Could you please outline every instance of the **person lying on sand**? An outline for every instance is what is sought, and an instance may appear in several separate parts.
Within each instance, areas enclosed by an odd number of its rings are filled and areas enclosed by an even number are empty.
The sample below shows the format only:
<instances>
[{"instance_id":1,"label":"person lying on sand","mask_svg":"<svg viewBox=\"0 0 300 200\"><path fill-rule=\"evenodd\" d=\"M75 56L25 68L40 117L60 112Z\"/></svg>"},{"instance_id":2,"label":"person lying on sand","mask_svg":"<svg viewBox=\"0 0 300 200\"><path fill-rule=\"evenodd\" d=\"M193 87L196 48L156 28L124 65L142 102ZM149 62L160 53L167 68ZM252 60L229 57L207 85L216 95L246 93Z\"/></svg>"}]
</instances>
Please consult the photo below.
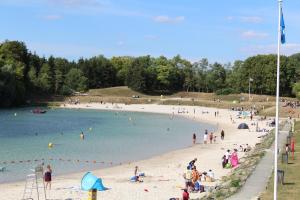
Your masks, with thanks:
<instances>
[{"instance_id":1,"label":"person lying on sand","mask_svg":"<svg viewBox=\"0 0 300 200\"><path fill-rule=\"evenodd\" d=\"M138 173L138 166L135 166L134 175L131 179L131 181L136 182L144 182L140 179L140 175ZM142 174L144 174L143 172Z\"/></svg>"}]
</instances>

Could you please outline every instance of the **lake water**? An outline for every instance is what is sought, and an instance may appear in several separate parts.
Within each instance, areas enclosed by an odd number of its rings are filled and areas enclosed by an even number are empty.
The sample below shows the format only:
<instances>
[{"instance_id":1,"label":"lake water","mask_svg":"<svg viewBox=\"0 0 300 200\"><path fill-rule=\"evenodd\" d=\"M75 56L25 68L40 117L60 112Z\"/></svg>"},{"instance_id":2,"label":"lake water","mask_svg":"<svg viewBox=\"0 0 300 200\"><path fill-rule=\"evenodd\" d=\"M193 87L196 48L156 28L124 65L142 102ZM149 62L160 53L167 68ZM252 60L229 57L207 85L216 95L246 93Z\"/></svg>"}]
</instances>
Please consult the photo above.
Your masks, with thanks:
<instances>
[{"instance_id":1,"label":"lake water","mask_svg":"<svg viewBox=\"0 0 300 200\"><path fill-rule=\"evenodd\" d=\"M52 166L55 175L81 171L84 171L116 165L121 163L143 159L173 150L183 148L191 145L192 139L192 133L196 132L201 141L205 129L214 130L214 126L189 120L182 117L172 117L168 115L147 113L103 111L95 110L50 109L46 114L33 114L30 108L22 109L0 110L0 167L6 167L5 171L0 173L0 183L9 182L20 180L25 180L26 175L32 173L30 169L43 162ZM81 141L80 136L80 131L84 132L85 139ZM53 147L49 150L48 143L53 143Z\"/></svg>"}]
</instances>

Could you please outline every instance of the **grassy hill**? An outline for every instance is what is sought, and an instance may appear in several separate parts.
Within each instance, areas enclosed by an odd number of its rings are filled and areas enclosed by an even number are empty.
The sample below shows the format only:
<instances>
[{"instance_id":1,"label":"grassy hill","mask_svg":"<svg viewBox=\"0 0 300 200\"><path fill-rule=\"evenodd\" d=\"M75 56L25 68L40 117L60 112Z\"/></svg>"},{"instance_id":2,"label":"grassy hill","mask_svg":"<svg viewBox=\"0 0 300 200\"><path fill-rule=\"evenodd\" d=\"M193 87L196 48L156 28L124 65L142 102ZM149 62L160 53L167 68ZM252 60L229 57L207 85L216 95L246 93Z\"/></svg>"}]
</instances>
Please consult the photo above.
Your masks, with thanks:
<instances>
[{"instance_id":1,"label":"grassy hill","mask_svg":"<svg viewBox=\"0 0 300 200\"><path fill-rule=\"evenodd\" d=\"M89 90L88 94L91 96L109 96L114 97L112 96L123 97L132 97L134 95L138 95L140 97L147 97L147 95L137 92L132 90L126 86L122 86L118 87L114 87L99 89L93 89Z\"/></svg>"},{"instance_id":2,"label":"grassy hill","mask_svg":"<svg viewBox=\"0 0 300 200\"><path fill-rule=\"evenodd\" d=\"M222 108L240 107L249 108L255 105L256 108L260 110L260 115L275 116L275 96L261 95L251 95L251 101L248 101L248 94L244 93L240 94L220 95L217 95L213 93L187 92L180 92L169 95L162 96L158 95L149 95L134 91L129 88L125 86L115 87L99 89L95 89L89 90L86 96L73 96L69 98L78 98L82 102L107 102L131 104L147 104L152 103L159 104L182 105L191 105L211 107ZM297 117L300 112L296 109L291 110L291 108L283 108L282 106L280 116L284 117L289 116ZM133 96L139 96L139 98L133 98ZM297 100L292 98L286 98L292 100Z\"/></svg>"}]
</instances>

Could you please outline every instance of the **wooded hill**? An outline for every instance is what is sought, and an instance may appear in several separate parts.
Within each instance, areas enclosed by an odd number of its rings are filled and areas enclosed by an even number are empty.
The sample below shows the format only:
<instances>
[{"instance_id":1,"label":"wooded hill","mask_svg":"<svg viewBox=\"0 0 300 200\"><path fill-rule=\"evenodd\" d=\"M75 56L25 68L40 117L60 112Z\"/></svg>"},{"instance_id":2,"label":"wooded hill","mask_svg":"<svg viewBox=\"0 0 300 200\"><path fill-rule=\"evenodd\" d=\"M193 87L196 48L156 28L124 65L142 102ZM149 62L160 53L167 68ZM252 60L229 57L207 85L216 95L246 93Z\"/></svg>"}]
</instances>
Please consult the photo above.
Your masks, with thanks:
<instances>
[{"instance_id":1,"label":"wooded hill","mask_svg":"<svg viewBox=\"0 0 300 200\"><path fill-rule=\"evenodd\" d=\"M23 42L15 41L6 41L0 44L0 106L4 107L20 105L33 95L68 95L76 91L83 92L89 89L102 88L117 86L127 86L136 91L147 94L171 94L179 91L212 92L219 94L242 93L248 92L249 78L254 79L251 83L251 93L274 95L276 83L276 55L259 55L250 57L243 61L237 60L232 64L210 63L205 57L198 62L192 63L178 55L170 59L163 56L156 58L150 56L130 57L126 56L107 58L101 55L87 59L81 58L76 61L70 61L64 58L57 58L50 56L49 58L41 57L29 51ZM281 71L280 90L282 95L287 96L297 95L300 89L300 85L296 84L300 79L300 54L295 54L291 56L281 56Z\"/></svg>"}]
</instances>

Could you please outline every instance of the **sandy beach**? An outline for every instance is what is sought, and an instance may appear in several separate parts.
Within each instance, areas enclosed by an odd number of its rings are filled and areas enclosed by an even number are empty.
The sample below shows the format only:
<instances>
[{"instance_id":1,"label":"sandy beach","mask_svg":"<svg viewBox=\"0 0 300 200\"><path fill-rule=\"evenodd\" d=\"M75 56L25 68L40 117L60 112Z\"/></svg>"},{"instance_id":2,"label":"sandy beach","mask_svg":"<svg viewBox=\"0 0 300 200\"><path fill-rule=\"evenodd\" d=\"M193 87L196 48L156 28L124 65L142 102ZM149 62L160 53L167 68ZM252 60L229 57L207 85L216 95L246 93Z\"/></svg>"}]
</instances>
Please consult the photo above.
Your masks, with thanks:
<instances>
[{"instance_id":1,"label":"sandy beach","mask_svg":"<svg viewBox=\"0 0 300 200\"><path fill-rule=\"evenodd\" d=\"M198 141L197 145L192 145L192 133L186 133L187 139L191 141L191 146L147 159L109 168L97 170L91 172L102 179L104 185L110 189L104 192L98 192L98 199L119 200L123 199L134 200L151 200L155 199L160 200L164 200L172 198L181 198L182 194L182 189L185 185L183 177L187 164L196 157L198 160L195 164L198 170L202 172L212 169L217 179L230 173L230 169L223 169L221 163L221 159L227 149L231 149L238 148L240 144L244 144L248 143L252 147L261 140L257 137L267 133L263 132L256 132L256 126L251 126L250 118L242 119L236 119L237 112L223 109L186 106L144 104L123 105L125 104L101 104L92 103L72 105L68 104L62 107L77 109L95 109L128 111L161 113L173 115L180 115L195 120L215 125L219 128L215 133L217 140L215 144L201 144L200 133L196 133ZM53 177L52 185L52 189L47 191L47 199L87 199L88 193L80 190L80 182L84 173L71 174ZM22 198L25 182L16 182L18 183L0 184L0 200L16 200ZM141 183L132 183L129 180L133 175L135 165L140 167L140 171L144 172L146 176ZM245 122L250 126L250 130L246 130L236 129L241 122ZM253 122L258 122L258 127L270 129L266 125L266 121L259 121L254 117ZM190 198L200 198L205 193L191 193ZM225 139L221 142L220 135L222 128L225 132ZM218 179L216 182L202 182L206 185L212 186L218 183ZM244 156L244 153L240 152L238 154L240 158ZM215 117L215 111L219 111L219 115ZM234 119L235 123L231 122L230 115ZM185 112L178 113L178 110Z\"/></svg>"}]
</instances>

